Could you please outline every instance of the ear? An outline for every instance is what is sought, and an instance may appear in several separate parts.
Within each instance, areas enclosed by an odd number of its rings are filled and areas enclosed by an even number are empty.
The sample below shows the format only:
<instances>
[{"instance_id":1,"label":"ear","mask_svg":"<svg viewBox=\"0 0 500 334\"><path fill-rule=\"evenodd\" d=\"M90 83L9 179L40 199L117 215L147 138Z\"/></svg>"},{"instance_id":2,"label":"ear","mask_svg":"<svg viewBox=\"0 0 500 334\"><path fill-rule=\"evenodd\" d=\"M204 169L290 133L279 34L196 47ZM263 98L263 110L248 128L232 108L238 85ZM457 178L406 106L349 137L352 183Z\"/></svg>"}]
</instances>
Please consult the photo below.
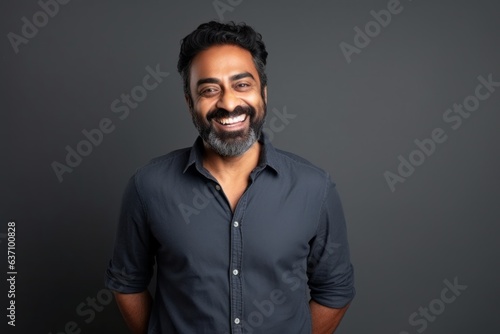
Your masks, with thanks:
<instances>
[{"instance_id":1,"label":"ear","mask_svg":"<svg viewBox=\"0 0 500 334\"><path fill-rule=\"evenodd\" d=\"M185 94L184 97L190 111L193 109L193 102L191 97L190 94Z\"/></svg>"},{"instance_id":2,"label":"ear","mask_svg":"<svg viewBox=\"0 0 500 334\"><path fill-rule=\"evenodd\" d=\"M267 106L267 84L264 88L263 94L264 96L264 101Z\"/></svg>"}]
</instances>

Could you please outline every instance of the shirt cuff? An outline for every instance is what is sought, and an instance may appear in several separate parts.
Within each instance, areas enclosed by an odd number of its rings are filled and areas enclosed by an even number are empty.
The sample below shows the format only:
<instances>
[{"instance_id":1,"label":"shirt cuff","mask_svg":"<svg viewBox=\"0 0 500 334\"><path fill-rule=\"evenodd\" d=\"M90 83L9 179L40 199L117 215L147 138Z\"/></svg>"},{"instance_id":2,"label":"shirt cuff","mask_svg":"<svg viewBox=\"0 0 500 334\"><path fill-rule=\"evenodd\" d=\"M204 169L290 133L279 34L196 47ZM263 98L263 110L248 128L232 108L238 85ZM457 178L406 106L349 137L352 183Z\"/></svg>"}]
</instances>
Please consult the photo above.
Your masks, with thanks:
<instances>
[{"instance_id":1,"label":"shirt cuff","mask_svg":"<svg viewBox=\"0 0 500 334\"><path fill-rule=\"evenodd\" d=\"M333 286L330 284L318 284L310 285L310 295L313 300L322 305L332 308L341 308L345 306L351 302L354 298L356 294L356 291L354 287L354 274L351 265L351 271L347 274L344 281Z\"/></svg>"},{"instance_id":2,"label":"shirt cuff","mask_svg":"<svg viewBox=\"0 0 500 334\"><path fill-rule=\"evenodd\" d=\"M111 260L106 271L105 278L105 285L108 289L122 293L137 293L147 290L151 277L140 277L136 275L126 273L124 269L119 270L113 265L113 261Z\"/></svg>"}]
</instances>

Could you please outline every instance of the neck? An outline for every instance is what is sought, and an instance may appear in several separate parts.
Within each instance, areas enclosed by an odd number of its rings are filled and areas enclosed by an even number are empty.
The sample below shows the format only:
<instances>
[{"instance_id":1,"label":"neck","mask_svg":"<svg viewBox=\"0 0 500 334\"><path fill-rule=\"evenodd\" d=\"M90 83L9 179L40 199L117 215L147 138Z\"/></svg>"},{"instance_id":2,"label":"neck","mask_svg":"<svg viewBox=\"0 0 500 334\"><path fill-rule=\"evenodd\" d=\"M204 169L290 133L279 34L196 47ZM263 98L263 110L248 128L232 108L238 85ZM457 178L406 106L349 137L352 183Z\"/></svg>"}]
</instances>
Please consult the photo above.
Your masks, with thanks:
<instances>
[{"instance_id":1,"label":"neck","mask_svg":"<svg viewBox=\"0 0 500 334\"><path fill-rule=\"evenodd\" d=\"M261 150L261 142L256 141L246 152L239 156L233 157L224 157L215 152L210 146L205 143L204 148L205 148L203 160L203 166L214 176L221 182L228 180L234 180L234 178L243 178L247 179L251 172L258 164Z\"/></svg>"}]
</instances>

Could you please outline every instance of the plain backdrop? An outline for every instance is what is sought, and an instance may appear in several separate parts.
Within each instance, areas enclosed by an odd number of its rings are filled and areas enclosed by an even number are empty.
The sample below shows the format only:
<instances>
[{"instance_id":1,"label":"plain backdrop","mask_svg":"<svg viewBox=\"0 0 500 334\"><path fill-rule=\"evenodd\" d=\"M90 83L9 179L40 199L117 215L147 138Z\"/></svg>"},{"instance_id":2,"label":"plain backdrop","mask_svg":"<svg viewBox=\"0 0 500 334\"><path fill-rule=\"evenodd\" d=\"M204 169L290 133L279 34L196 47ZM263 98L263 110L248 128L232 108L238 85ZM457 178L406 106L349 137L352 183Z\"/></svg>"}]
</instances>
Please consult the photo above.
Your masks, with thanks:
<instances>
[{"instance_id":1,"label":"plain backdrop","mask_svg":"<svg viewBox=\"0 0 500 334\"><path fill-rule=\"evenodd\" d=\"M500 82L500 6L497 1L401 0L398 11L381 25L373 18L389 7L386 0L366 1L253 1L247 0L189 1L72 0L44 19L39 1L2 0L0 7L2 40L1 91L1 180L0 245L3 267L7 273L7 222L16 221L16 327L7 326L7 317L2 313L2 333L64 333L66 325L80 333L126 333L115 302L107 299L103 276L112 250L122 191L130 175L151 158L192 144L197 136L183 98L181 79L176 70L180 39L210 19L248 23L262 34L268 49L269 117L274 109L296 116L273 134L273 145L300 155L329 172L337 184L346 213L352 258L356 273L357 295L337 333L427 333L480 334L498 333L500 304L499 227L500 171L500 87L474 107L474 95L480 76ZM75 149L85 137L82 131L95 129L103 119L109 119L114 127L88 155L59 181L52 167L54 161L65 164L67 146ZM147 66L171 73L123 119L111 109L112 102L141 85ZM438 127L448 138L428 155L420 155L415 140L427 140ZM398 164L411 158L419 165L391 190L384 173L398 174ZM446 111L465 100L475 109L454 129ZM40 26L36 34L18 46L17 54L8 33L22 35L25 22L33 22L34 16ZM446 280L467 286L450 304L440 301ZM0 290L2 311L7 313L7 286L4 279ZM355 47L359 46L347 59L340 45ZM355 35L369 27L369 41ZM417 313L432 306L427 318ZM95 298L98 303L93 312L89 303ZM419 325L409 323L412 315Z\"/></svg>"}]
</instances>

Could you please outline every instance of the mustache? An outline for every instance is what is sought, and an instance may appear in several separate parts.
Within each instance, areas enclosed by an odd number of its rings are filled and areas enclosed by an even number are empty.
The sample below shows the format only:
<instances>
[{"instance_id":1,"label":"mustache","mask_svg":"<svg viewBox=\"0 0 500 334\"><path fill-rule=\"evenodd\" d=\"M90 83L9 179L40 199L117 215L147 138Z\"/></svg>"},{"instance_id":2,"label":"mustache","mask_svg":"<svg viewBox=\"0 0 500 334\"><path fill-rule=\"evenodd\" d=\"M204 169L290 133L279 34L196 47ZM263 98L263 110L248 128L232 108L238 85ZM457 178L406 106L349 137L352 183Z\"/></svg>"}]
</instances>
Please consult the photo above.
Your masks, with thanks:
<instances>
[{"instance_id":1,"label":"mustache","mask_svg":"<svg viewBox=\"0 0 500 334\"><path fill-rule=\"evenodd\" d=\"M251 120L255 115L256 113L255 109L251 106L236 106L232 112L227 111L227 110L222 108L218 108L208 113L206 117L208 121L210 121L214 118L223 118L236 117L244 114L250 116Z\"/></svg>"}]
</instances>

